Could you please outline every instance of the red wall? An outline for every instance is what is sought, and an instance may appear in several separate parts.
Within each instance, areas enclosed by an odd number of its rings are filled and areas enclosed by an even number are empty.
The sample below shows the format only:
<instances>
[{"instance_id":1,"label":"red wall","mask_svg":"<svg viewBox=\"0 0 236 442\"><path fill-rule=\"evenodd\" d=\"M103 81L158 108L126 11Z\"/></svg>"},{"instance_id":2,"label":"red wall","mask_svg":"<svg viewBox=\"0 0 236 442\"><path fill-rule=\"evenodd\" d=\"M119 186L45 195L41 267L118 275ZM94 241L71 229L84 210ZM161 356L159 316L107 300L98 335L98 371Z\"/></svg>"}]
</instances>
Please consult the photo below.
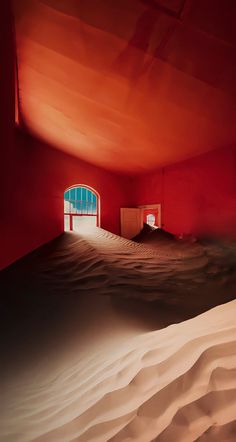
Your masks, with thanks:
<instances>
[{"instance_id":1,"label":"red wall","mask_svg":"<svg viewBox=\"0 0 236 442\"><path fill-rule=\"evenodd\" d=\"M12 17L8 0L3 0L1 5L0 26L0 55L1 73L0 90L1 94L0 107L0 133L1 171L0 238L0 268L4 267L39 246L57 236L64 230L63 209L63 199L64 191L68 186L79 183L83 183L95 188L99 192L101 199L101 227L119 234L120 207L125 204L124 198L127 194L125 177L113 174L67 155L60 152L32 137L26 135L15 128L14 121L15 94L14 75L15 52Z\"/></svg>"},{"instance_id":2,"label":"red wall","mask_svg":"<svg viewBox=\"0 0 236 442\"><path fill-rule=\"evenodd\" d=\"M0 23L0 190L1 194L0 213L0 221L2 218L7 197L4 189L12 187L11 178L14 173L14 166L12 159L14 155L13 143L14 131L14 102L15 98L14 91L14 65L15 61L14 54L15 53L14 40L12 30L12 18L8 0L4 0L1 4ZM4 173L8 169L8 174Z\"/></svg>"},{"instance_id":3,"label":"red wall","mask_svg":"<svg viewBox=\"0 0 236 442\"><path fill-rule=\"evenodd\" d=\"M15 128L14 119L15 95L14 72L15 52L12 17L8 0L3 0L1 5L0 26L0 55L1 73L0 90L1 94L0 107L0 133L1 171L0 238L0 268L4 267L27 253L57 236L64 230L63 201L64 191L68 186L79 183L83 183L95 188L99 192L101 199L101 227L115 233L119 233L120 227L120 206L125 205L126 191L126 178L91 165L65 154L26 134Z\"/></svg>"},{"instance_id":4,"label":"red wall","mask_svg":"<svg viewBox=\"0 0 236 442\"><path fill-rule=\"evenodd\" d=\"M101 227L112 232L119 234L120 228L120 207L125 205L126 187L126 178L111 173L78 160L54 149L31 137L15 130L15 148L13 160L18 166L11 177L12 187L4 187L6 200L5 209L5 215L1 220L1 257L0 266L3 267L32 250L62 233L64 229L64 219L63 215L64 207L64 190L72 184L86 184L96 189L101 196ZM7 180L9 170L4 167L3 172Z\"/></svg>"},{"instance_id":5,"label":"red wall","mask_svg":"<svg viewBox=\"0 0 236 442\"><path fill-rule=\"evenodd\" d=\"M211 152L157 171L137 177L133 181L133 205L162 203L162 221L164 229L173 233L178 234L184 233L189 234L200 234L205 233L226 235L231 237L236 235L236 152L234 148L216 150Z\"/></svg>"}]
</instances>

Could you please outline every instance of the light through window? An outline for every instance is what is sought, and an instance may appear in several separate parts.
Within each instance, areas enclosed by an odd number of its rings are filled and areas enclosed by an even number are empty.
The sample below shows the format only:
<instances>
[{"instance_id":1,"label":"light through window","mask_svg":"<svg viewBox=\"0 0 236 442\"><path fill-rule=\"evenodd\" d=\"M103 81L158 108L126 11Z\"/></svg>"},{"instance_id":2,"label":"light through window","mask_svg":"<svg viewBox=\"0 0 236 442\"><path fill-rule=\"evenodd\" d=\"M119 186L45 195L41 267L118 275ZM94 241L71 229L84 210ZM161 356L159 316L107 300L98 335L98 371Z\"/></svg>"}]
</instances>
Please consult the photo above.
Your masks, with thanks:
<instances>
[{"instance_id":1,"label":"light through window","mask_svg":"<svg viewBox=\"0 0 236 442\"><path fill-rule=\"evenodd\" d=\"M147 224L149 224L151 226L155 226L155 215L151 214L148 214L147 217Z\"/></svg>"},{"instance_id":2,"label":"light through window","mask_svg":"<svg viewBox=\"0 0 236 442\"><path fill-rule=\"evenodd\" d=\"M96 191L84 185L74 186L66 190L64 194L64 227L65 231L73 230L78 231L80 230L80 227L95 226L99 226L99 196Z\"/></svg>"}]
</instances>

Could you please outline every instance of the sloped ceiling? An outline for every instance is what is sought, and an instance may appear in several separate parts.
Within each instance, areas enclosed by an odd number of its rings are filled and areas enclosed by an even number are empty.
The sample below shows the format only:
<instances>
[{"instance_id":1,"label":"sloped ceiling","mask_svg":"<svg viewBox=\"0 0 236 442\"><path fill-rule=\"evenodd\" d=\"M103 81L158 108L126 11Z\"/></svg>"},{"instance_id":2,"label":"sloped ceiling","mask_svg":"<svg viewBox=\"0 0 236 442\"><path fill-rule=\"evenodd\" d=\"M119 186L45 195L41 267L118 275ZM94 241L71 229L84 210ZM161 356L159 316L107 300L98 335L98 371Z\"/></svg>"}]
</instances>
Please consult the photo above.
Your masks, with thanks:
<instances>
[{"instance_id":1,"label":"sloped ceiling","mask_svg":"<svg viewBox=\"0 0 236 442\"><path fill-rule=\"evenodd\" d=\"M218 147L227 147L236 143L236 46L236 0L64 0L15 0L13 5L16 25L20 109L25 128L57 148L97 165L113 170L128 172L145 171L191 157Z\"/></svg>"}]
</instances>

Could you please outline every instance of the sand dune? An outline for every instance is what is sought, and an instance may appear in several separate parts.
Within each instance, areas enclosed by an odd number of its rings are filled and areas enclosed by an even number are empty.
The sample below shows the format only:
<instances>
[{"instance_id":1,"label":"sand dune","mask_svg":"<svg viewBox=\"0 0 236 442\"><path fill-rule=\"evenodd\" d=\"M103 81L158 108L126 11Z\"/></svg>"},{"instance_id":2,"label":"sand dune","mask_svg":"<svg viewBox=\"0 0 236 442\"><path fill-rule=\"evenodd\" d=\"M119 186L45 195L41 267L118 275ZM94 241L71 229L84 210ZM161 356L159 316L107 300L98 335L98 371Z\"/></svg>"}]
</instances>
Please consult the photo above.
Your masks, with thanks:
<instances>
[{"instance_id":1,"label":"sand dune","mask_svg":"<svg viewBox=\"0 0 236 442\"><path fill-rule=\"evenodd\" d=\"M69 290L87 293L94 289L99 294L140 298L147 300L161 299L169 303L185 306L187 302L191 304L191 309L194 302L199 303L195 293L201 292L201 304L204 300L204 292L207 296L207 308L235 298L231 288L236 288L236 247L229 244L213 244L209 246L202 246L198 244L189 244L188 248L177 244L172 244L153 248L127 240L100 229L85 230L82 235L74 234L65 235L59 247L53 251L42 270L41 279L47 277L52 280L52 284L56 290L64 290L64 282L71 285ZM208 300L212 297L212 306Z\"/></svg>"},{"instance_id":2,"label":"sand dune","mask_svg":"<svg viewBox=\"0 0 236 442\"><path fill-rule=\"evenodd\" d=\"M106 348L101 352L95 353L72 366L64 365L54 375L37 382L37 377L29 378L23 385L19 384L10 391L11 400L1 416L1 440L12 441L26 441L30 440L49 441L103 441L107 440L118 441L134 440L139 441L194 441L213 427L215 432L235 420L236 400L236 300L227 304L217 307L193 319L157 331L139 335L129 339L117 348Z\"/></svg>"},{"instance_id":3,"label":"sand dune","mask_svg":"<svg viewBox=\"0 0 236 442\"><path fill-rule=\"evenodd\" d=\"M3 325L2 342L1 389L0 440L8 442L40 441L45 442L89 441L190 442L197 440L222 442L236 440L236 300L228 301L234 297L234 274L232 270L232 249L224 249L224 256L217 247L186 249L181 255L177 249L169 257L167 248L152 249L115 236L99 229L81 234L68 234L3 272L0 278L1 286L6 293L1 320ZM209 299L198 289L205 285L210 288ZM136 298L142 291L147 295L148 303ZM180 308L176 303L185 283L186 291L180 298ZM213 295L218 283L220 287L215 300ZM158 301L150 302L154 292ZM190 299L195 290L197 301ZM209 308L220 300L222 305ZM218 271L206 273L214 268ZM184 301L187 305L183 312Z\"/></svg>"}]
</instances>

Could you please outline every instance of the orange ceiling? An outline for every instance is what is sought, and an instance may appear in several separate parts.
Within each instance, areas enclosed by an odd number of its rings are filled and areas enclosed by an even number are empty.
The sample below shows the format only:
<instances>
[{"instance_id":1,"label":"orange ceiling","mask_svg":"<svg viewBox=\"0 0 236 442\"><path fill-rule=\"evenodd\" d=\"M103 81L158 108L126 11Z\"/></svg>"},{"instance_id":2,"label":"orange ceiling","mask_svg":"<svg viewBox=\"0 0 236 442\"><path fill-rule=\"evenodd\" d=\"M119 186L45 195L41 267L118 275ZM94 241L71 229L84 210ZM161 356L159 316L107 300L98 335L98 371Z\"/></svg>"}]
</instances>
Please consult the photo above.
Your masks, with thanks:
<instances>
[{"instance_id":1,"label":"orange ceiling","mask_svg":"<svg viewBox=\"0 0 236 442\"><path fill-rule=\"evenodd\" d=\"M57 148L97 165L113 170L128 172L141 172L178 161L218 147L228 147L236 142L236 53L235 49L236 33L236 4L235 0L37 0L14 0L17 45L20 107L23 122L29 130Z\"/></svg>"}]
</instances>

